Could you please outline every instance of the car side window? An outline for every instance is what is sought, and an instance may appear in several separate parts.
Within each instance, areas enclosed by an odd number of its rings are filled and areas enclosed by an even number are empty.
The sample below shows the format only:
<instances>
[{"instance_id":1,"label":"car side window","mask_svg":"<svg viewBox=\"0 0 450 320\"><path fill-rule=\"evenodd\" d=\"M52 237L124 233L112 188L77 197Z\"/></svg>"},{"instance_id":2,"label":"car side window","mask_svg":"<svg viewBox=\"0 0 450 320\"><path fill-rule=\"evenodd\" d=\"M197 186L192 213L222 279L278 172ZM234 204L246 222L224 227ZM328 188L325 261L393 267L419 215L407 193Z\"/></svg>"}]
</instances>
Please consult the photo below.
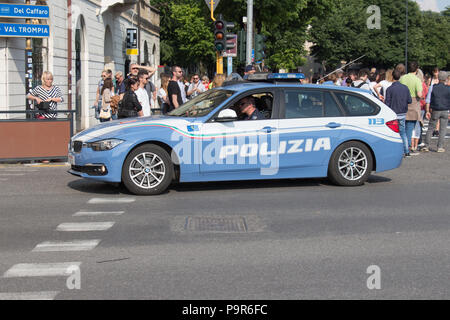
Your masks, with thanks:
<instances>
[{"instance_id":1,"label":"car side window","mask_svg":"<svg viewBox=\"0 0 450 320\"><path fill-rule=\"evenodd\" d=\"M328 117L333 117L342 116L342 112L330 93L314 90L309 91L307 90L285 90L285 119L296 118Z\"/></svg>"},{"instance_id":2,"label":"car side window","mask_svg":"<svg viewBox=\"0 0 450 320\"><path fill-rule=\"evenodd\" d=\"M348 115L351 116L365 116L374 115L379 112L379 108L371 103L355 95L339 92L335 92L335 94Z\"/></svg>"},{"instance_id":3,"label":"car side window","mask_svg":"<svg viewBox=\"0 0 450 320\"><path fill-rule=\"evenodd\" d=\"M254 102L254 106L258 112L262 114L265 119L272 119L272 114L274 97L273 93L269 92L261 92L259 93L255 93L248 96L252 98ZM230 108L235 111L240 121L244 119L248 116L244 113L243 113L239 105L241 99L233 104Z\"/></svg>"}]
</instances>

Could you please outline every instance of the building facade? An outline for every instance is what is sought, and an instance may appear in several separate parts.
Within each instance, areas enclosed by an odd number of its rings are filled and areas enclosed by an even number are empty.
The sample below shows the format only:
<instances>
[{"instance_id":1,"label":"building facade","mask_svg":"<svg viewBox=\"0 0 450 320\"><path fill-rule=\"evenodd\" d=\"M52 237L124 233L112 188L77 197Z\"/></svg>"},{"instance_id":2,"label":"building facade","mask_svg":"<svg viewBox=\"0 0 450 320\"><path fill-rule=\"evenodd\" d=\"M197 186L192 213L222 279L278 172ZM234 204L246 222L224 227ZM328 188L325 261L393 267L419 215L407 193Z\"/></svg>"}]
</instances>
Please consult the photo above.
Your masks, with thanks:
<instances>
[{"instance_id":1,"label":"building facade","mask_svg":"<svg viewBox=\"0 0 450 320\"><path fill-rule=\"evenodd\" d=\"M36 22L50 25L50 37L41 39L37 38L32 40L33 54L33 86L40 84L40 78L43 71L48 70L54 74L54 84L62 89L65 101L57 106L59 110L76 110L75 130L80 131L98 123L93 107L96 97L96 92L102 71L109 68L114 72L120 71L127 74L129 65L133 62L155 66L159 65L160 48L159 25L159 11L150 5L150 0L52 0L42 1L31 1L32 4L49 6L50 14L48 21L41 20ZM26 38L0 38L0 111L25 110L26 76L25 70L26 66L25 56ZM138 56L130 56L126 54L127 28L137 28L140 35L139 42L140 51ZM24 4L24 1L3 1L2 3ZM2 117L13 117L13 115L0 115ZM26 23L20 20L15 23Z\"/></svg>"}]
</instances>

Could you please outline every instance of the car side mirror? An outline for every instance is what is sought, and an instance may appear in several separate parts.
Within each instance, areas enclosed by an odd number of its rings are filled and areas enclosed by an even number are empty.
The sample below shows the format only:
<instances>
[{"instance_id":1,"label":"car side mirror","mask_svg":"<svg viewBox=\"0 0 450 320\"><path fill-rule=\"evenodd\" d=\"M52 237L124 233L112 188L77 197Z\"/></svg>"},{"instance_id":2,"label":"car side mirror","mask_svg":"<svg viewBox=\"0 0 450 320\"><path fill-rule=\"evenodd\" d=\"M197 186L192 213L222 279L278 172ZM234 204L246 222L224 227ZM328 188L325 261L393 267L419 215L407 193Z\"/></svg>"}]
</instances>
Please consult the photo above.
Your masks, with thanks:
<instances>
[{"instance_id":1,"label":"car side mirror","mask_svg":"<svg viewBox=\"0 0 450 320\"><path fill-rule=\"evenodd\" d=\"M221 110L218 115L214 120L217 122L227 122L239 120L235 111L231 109L224 109L226 110Z\"/></svg>"}]
</instances>

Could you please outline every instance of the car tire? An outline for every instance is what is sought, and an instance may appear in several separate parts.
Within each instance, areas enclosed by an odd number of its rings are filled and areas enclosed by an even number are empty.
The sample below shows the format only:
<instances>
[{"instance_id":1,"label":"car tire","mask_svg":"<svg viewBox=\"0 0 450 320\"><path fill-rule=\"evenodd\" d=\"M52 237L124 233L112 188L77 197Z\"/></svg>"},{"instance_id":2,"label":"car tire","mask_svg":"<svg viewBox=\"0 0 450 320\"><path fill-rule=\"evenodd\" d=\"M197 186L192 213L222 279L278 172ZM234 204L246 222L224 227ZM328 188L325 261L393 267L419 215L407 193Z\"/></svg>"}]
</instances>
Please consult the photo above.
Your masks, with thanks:
<instances>
[{"instance_id":1,"label":"car tire","mask_svg":"<svg viewBox=\"0 0 450 320\"><path fill-rule=\"evenodd\" d=\"M328 177L334 184L342 186L356 186L363 185L367 180L371 173L373 166L373 158L371 152L365 144L357 141L349 141L339 146L333 153L331 157L328 169Z\"/></svg>"},{"instance_id":2,"label":"car tire","mask_svg":"<svg viewBox=\"0 0 450 320\"><path fill-rule=\"evenodd\" d=\"M132 193L138 195L155 195L163 193L168 188L172 181L174 167L168 152L159 146L152 144L146 144L136 148L127 156L122 169L122 180L126 188Z\"/></svg>"}]
</instances>

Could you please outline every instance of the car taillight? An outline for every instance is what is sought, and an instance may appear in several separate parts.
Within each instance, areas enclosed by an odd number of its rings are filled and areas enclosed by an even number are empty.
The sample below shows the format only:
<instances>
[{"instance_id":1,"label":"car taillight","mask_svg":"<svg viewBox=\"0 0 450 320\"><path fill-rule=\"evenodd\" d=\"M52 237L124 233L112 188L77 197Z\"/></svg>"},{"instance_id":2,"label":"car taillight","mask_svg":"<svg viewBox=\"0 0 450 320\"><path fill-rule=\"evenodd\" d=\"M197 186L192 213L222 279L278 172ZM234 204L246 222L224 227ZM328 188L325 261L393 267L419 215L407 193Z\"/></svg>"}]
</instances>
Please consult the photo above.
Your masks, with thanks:
<instances>
[{"instance_id":1,"label":"car taillight","mask_svg":"<svg viewBox=\"0 0 450 320\"><path fill-rule=\"evenodd\" d=\"M397 133L399 133L399 125L398 120L391 120L393 121L386 122L386 125L393 131Z\"/></svg>"}]
</instances>

